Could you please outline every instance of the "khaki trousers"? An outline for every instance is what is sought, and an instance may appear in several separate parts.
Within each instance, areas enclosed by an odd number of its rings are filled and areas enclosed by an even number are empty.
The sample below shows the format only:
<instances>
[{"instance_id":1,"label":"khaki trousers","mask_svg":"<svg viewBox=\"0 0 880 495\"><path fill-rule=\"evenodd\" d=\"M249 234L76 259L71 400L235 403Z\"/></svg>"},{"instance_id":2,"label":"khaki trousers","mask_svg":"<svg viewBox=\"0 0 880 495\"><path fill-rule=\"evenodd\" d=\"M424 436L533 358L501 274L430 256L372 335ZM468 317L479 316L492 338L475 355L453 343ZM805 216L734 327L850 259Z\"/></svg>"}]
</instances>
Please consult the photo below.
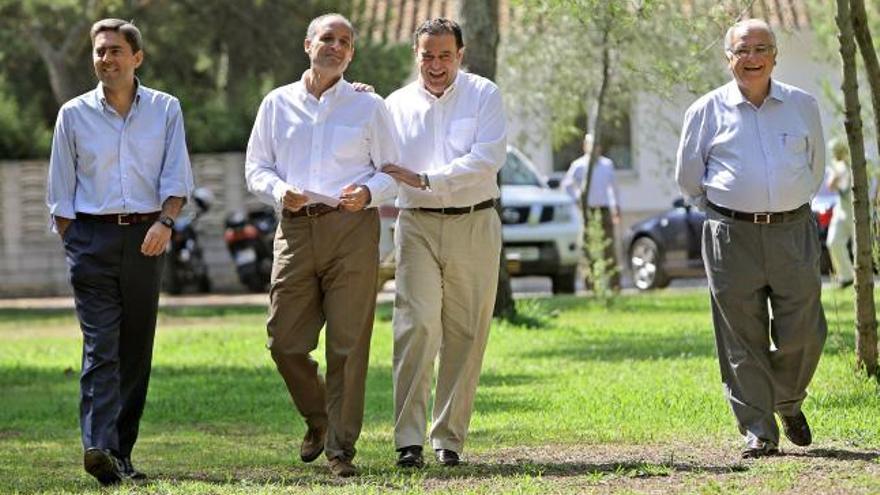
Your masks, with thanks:
<instances>
[{"instance_id":1,"label":"khaki trousers","mask_svg":"<svg viewBox=\"0 0 880 495\"><path fill-rule=\"evenodd\" d=\"M352 459L355 454L355 444L362 427L366 376L375 307L378 260L379 219L376 209L352 213L339 211L316 217L282 218L276 233L270 293L270 315L268 321L269 349L298 411L310 426L328 426L325 452L328 458ZM326 322L326 384L310 354L318 345L319 332Z\"/></svg>"},{"instance_id":2,"label":"khaki trousers","mask_svg":"<svg viewBox=\"0 0 880 495\"><path fill-rule=\"evenodd\" d=\"M482 361L486 345L496 293L501 243L501 223L494 208L461 215L446 215L415 210L401 210L395 239L397 260L396 283L397 289L393 319L394 339L393 375L395 407L395 448L424 444L429 400L435 360L439 357L430 436L433 448L461 452L466 438Z\"/></svg>"}]
</instances>

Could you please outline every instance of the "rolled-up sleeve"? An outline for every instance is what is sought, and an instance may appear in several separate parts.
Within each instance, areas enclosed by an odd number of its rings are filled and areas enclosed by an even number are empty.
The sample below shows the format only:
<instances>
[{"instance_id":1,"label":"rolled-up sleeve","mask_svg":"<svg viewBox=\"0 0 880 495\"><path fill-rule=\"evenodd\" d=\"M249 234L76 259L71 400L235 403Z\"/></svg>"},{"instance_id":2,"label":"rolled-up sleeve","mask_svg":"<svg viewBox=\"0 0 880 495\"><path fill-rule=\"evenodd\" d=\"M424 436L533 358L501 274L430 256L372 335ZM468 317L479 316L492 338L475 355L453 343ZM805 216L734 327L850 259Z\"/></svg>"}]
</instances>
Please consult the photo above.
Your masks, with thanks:
<instances>
[{"instance_id":1,"label":"rolled-up sleeve","mask_svg":"<svg viewBox=\"0 0 880 495\"><path fill-rule=\"evenodd\" d=\"M454 159L447 165L429 174L429 182L433 191L442 196L459 189L477 183L487 176L494 177L505 163L506 155L506 135L507 127L502 98L499 89L493 86L481 100L478 116L476 138L468 153Z\"/></svg>"},{"instance_id":2,"label":"rolled-up sleeve","mask_svg":"<svg viewBox=\"0 0 880 495\"><path fill-rule=\"evenodd\" d=\"M71 219L75 218L75 208L74 204L76 183L76 152L74 138L74 132L70 121L71 116L66 107L62 107L57 118L54 131L47 180L47 196L46 200L50 216L50 227L55 231L54 220L55 216Z\"/></svg>"},{"instance_id":3,"label":"rolled-up sleeve","mask_svg":"<svg viewBox=\"0 0 880 495\"><path fill-rule=\"evenodd\" d=\"M706 171L706 164L707 156L705 140L707 132L705 122L705 115L704 108L696 107L691 107L685 114L677 155L675 177L680 190L685 198L689 203L702 208L706 203L705 191L703 182Z\"/></svg>"},{"instance_id":4,"label":"rolled-up sleeve","mask_svg":"<svg viewBox=\"0 0 880 495\"><path fill-rule=\"evenodd\" d=\"M194 188L194 181L186 141L182 111L178 100L175 98L170 100L166 123L165 150L159 184L160 204L164 203L169 197L176 197L189 198Z\"/></svg>"},{"instance_id":5,"label":"rolled-up sleeve","mask_svg":"<svg viewBox=\"0 0 880 495\"><path fill-rule=\"evenodd\" d=\"M263 100L258 111L247 146L245 162L245 176L248 189L257 196L260 201L278 207L284 194L289 187L286 182L281 179L275 165L276 159L272 139L272 129L273 107L269 96Z\"/></svg>"},{"instance_id":6,"label":"rolled-up sleeve","mask_svg":"<svg viewBox=\"0 0 880 495\"><path fill-rule=\"evenodd\" d=\"M376 206L396 196L398 188L396 181L390 176L379 171L384 164L388 163L399 164L399 146L391 117L384 102L380 98L370 123L369 134L370 154L373 165L377 170L364 184L370 189L371 197L370 206Z\"/></svg>"}]
</instances>

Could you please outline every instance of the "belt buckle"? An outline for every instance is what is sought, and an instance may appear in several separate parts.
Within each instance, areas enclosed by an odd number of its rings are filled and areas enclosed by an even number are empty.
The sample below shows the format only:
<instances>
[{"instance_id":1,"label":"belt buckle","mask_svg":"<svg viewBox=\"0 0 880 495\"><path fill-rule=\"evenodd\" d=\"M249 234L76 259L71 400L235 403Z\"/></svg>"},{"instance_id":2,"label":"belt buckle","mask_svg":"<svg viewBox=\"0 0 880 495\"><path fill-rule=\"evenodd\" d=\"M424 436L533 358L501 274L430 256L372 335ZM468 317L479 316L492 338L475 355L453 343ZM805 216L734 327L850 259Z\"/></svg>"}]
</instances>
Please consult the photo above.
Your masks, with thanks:
<instances>
[{"instance_id":1,"label":"belt buckle","mask_svg":"<svg viewBox=\"0 0 880 495\"><path fill-rule=\"evenodd\" d=\"M130 215L126 214L118 214L117 217L117 225L123 226L127 226L130 225L130 222L126 220L122 220Z\"/></svg>"},{"instance_id":2,"label":"belt buckle","mask_svg":"<svg viewBox=\"0 0 880 495\"><path fill-rule=\"evenodd\" d=\"M305 210L307 218L308 217L316 217L320 215L318 211L318 203L313 203L315 204L310 204L305 206Z\"/></svg>"},{"instance_id":3,"label":"belt buckle","mask_svg":"<svg viewBox=\"0 0 880 495\"><path fill-rule=\"evenodd\" d=\"M753 219L753 223L758 224L771 224L771 213L755 213Z\"/></svg>"}]
</instances>

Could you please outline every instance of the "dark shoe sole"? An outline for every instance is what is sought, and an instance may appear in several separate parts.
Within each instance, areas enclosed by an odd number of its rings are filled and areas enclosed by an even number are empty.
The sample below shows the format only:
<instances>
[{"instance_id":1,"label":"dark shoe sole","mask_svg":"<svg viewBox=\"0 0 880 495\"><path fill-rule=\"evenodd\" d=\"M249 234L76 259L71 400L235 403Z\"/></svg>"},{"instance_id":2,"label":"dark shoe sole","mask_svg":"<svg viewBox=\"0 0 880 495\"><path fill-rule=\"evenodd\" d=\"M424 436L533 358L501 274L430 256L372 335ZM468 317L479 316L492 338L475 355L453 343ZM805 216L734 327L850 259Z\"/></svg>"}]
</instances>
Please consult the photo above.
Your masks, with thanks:
<instances>
[{"instance_id":1,"label":"dark shoe sole","mask_svg":"<svg viewBox=\"0 0 880 495\"><path fill-rule=\"evenodd\" d=\"M808 446L812 444L812 435L811 430L805 416L801 412L799 414L789 419L780 414L783 425L783 432L786 438L792 443L797 446L804 447ZM797 423L800 427L795 427L791 425L792 422Z\"/></svg>"},{"instance_id":2,"label":"dark shoe sole","mask_svg":"<svg viewBox=\"0 0 880 495\"><path fill-rule=\"evenodd\" d=\"M104 486L116 484L122 482L122 477L114 461L109 454L98 449L88 449L84 455L84 469Z\"/></svg>"},{"instance_id":3,"label":"dark shoe sole","mask_svg":"<svg viewBox=\"0 0 880 495\"><path fill-rule=\"evenodd\" d=\"M779 455L779 450L776 448L772 448L770 449L747 449L742 452L741 457L743 459L754 459L764 457L770 457Z\"/></svg>"},{"instance_id":4,"label":"dark shoe sole","mask_svg":"<svg viewBox=\"0 0 880 495\"><path fill-rule=\"evenodd\" d=\"M300 457L303 462L308 463L312 462L318 458L324 451L323 447L308 456L302 454L302 452Z\"/></svg>"}]
</instances>

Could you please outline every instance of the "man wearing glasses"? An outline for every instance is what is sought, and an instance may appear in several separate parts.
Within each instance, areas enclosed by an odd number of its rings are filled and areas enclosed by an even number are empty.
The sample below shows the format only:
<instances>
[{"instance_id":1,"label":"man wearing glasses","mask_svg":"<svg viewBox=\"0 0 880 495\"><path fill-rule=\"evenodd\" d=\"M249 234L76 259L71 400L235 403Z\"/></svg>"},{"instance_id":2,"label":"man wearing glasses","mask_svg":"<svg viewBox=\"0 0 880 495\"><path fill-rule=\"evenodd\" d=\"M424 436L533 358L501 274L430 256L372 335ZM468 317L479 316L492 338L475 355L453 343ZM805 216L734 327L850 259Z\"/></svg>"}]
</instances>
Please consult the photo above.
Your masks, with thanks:
<instances>
[{"instance_id":1,"label":"man wearing glasses","mask_svg":"<svg viewBox=\"0 0 880 495\"><path fill-rule=\"evenodd\" d=\"M775 35L764 21L752 19L736 23L725 35L725 51L734 80L698 99L686 112L677 158L676 179L685 197L708 213L703 228L703 257L708 278L722 383L746 444L741 456L748 458L778 454L779 430L773 413L780 415L786 437L797 446L810 445L811 433L801 406L821 353L827 328L820 298L819 239L809 204L824 178L824 142L816 98L799 89L770 79L777 55Z\"/></svg>"}]
</instances>

